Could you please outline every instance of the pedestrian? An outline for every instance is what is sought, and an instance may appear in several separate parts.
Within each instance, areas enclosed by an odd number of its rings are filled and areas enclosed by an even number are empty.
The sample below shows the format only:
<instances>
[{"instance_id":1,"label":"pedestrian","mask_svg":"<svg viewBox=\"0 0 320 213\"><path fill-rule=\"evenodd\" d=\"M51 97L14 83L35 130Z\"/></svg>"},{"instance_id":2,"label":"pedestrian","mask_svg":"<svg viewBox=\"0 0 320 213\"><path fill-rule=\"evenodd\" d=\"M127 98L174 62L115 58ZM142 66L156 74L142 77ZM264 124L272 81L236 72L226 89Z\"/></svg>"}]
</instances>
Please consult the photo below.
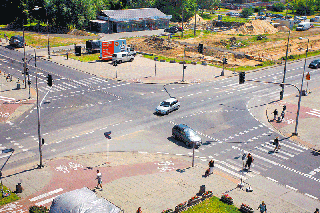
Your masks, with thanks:
<instances>
[{"instance_id":1,"label":"pedestrian","mask_svg":"<svg viewBox=\"0 0 320 213\"><path fill-rule=\"evenodd\" d=\"M214 162L211 158L211 161L209 162L210 174L214 173L213 172Z\"/></svg>"},{"instance_id":2,"label":"pedestrian","mask_svg":"<svg viewBox=\"0 0 320 213\"><path fill-rule=\"evenodd\" d=\"M245 167L249 166L248 167L248 170L250 170L251 165L253 161L252 155L249 153L247 157L247 159Z\"/></svg>"},{"instance_id":3,"label":"pedestrian","mask_svg":"<svg viewBox=\"0 0 320 213\"><path fill-rule=\"evenodd\" d=\"M274 119L275 121L278 114L278 112L276 108L273 112L274 116Z\"/></svg>"},{"instance_id":4,"label":"pedestrian","mask_svg":"<svg viewBox=\"0 0 320 213\"><path fill-rule=\"evenodd\" d=\"M283 111L287 110L286 109L286 105L283 105Z\"/></svg>"},{"instance_id":5,"label":"pedestrian","mask_svg":"<svg viewBox=\"0 0 320 213\"><path fill-rule=\"evenodd\" d=\"M246 153L243 153L242 158L243 165L243 169L246 169L246 157L247 157Z\"/></svg>"},{"instance_id":6,"label":"pedestrian","mask_svg":"<svg viewBox=\"0 0 320 213\"><path fill-rule=\"evenodd\" d=\"M285 111L282 111L281 114L281 122L283 120L285 115Z\"/></svg>"},{"instance_id":7,"label":"pedestrian","mask_svg":"<svg viewBox=\"0 0 320 213\"><path fill-rule=\"evenodd\" d=\"M100 189L102 192L102 175L98 169L97 171L97 175L96 179L98 180L98 183L96 187L98 189L100 185L101 189Z\"/></svg>"},{"instance_id":8,"label":"pedestrian","mask_svg":"<svg viewBox=\"0 0 320 213\"><path fill-rule=\"evenodd\" d=\"M275 147L273 152L279 151L277 150L280 149L280 146L278 137L277 136L274 140L274 143Z\"/></svg>"},{"instance_id":9,"label":"pedestrian","mask_svg":"<svg viewBox=\"0 0 320 213\"><path fill-rule=\"evenodd\" d=\"M137 213L142 213L141 207L140 206L136 212Z\"/></svg>"},{"instance_id":10,"label":"pedestrian","mask_svg":"<svg viewBox=\"0 0 320 213\"><path fill-rule=\"evenodd\" d=\"M319 213L319 208L316 208L316 211L313 213Z\"/></svg>"},{"instance_id":11,"label":"pedestrian","mask_svg":"<svg viewBox=\"0 0 320 213\"><path fill-rule=\"evenodd\" d=\"M266 212L264 213L267 213L266 203L265 205L264 201L262 201L262 202L259 206L257 210L260 209L260 212L262 213Z\"/></svg>"}]
</instances>

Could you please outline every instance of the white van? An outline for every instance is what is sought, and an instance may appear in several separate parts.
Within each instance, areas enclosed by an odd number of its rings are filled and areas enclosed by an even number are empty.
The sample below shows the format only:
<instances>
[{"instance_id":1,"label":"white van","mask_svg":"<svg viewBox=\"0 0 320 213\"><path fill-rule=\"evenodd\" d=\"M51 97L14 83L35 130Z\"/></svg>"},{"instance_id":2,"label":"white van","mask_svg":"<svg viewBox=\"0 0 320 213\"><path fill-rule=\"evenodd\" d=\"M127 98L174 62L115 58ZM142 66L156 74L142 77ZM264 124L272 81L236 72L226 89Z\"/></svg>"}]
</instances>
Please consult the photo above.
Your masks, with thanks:
<instances>
[{"instance_id":1,"label":"white van","mask_svg":"<svg viewBox=\"0 0 320 213\"><path fill-rule=\"evenodd\" d=\"M127 62L128 61L132 62L134 60L134 56L130 53L126 52L117 52L119 53L114 53L112 56L112 62L115 63L115 62L119 64L123 62Z\"/></svg>"},{"instance_id":2,"label":"white van","mask_svg":"<svg viewBox=\"0 0 320 213\"><path fill-rule=\"evenodd\" d=\"M301 24L300 22L296 28L297 31L304 31L309 29L310 28L311 28L310 22L301 22Z\"/></svg>"}]
</instances>

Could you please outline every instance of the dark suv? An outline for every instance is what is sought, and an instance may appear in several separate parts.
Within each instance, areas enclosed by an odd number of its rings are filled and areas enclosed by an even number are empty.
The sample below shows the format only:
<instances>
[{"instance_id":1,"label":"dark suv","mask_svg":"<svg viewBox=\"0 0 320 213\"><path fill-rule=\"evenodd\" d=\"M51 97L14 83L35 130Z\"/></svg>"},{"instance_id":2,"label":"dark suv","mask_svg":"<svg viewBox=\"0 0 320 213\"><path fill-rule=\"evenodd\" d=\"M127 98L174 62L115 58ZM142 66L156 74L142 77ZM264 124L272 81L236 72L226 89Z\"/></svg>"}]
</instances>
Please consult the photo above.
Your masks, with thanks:
<instances>
[{"instance_id":1,"label":"dark suv","mask_svg":"<svg viewBox=\"0 0 320 213\"><path fill-rule=\"evenodd\" d=\"M14 36L13 35L10 39L9 44L14 47L18 47L22 48L23 46L24 40L22 36L18 35Z\"/></svg>"},{"instance_id":2,"label":"dark suv","mask_svg":"<svg viewBox=\"0 0 320 213\"><path fill-rule=\"evenodd\" d=\"M174 138L183 142L189 147L192 147L194 143L195 144L195 148L199 148L202 143L202 140L196 132L185 124L178 124L180 125L175 125L172 129L172 135Z\"/></svg>"},{"instance_id":3,"label":"dark suv","mask_svg":"<svg viewBox=\"0 0 320 213\"><path fill-rule=\"evenodd\" d=\"M163 31L165 32L174 33L178 32L178 28L174 26L171 26L173 27L167 28Z\"/></svg>"}]
</instances>

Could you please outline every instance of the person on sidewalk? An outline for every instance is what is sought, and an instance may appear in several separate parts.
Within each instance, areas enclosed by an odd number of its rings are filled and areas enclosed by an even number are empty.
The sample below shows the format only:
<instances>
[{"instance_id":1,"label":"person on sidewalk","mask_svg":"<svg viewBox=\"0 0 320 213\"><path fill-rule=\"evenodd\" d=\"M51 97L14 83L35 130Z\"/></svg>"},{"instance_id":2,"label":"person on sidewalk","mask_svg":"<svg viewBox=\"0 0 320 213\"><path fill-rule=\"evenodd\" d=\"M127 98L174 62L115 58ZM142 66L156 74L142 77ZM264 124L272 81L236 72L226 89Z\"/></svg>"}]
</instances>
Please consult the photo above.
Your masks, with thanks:
<instances>
[{"instance_id":1,"label":"person on sidewalk","mask_svg":"<svg viewBox=\"0 0 320 213\"><path fill-rule=\"evenodd\" d=\"M286 111L286 105L283 105L283 111Z\"/></svg>"},{"instance_id":2,"label":"person on sidewalk","mask_svg":"<svg viewBox=\"0 0 320 213\"><path fill-rule=\"evenodd\" d=\"M316 211L313 213L319 213L319 208L316 208Z\"/></svg>"},{"instance_id":3,"label":"person on sidewalk","mask_svg":"<svg viewBox=\"0 0 320 213\"><path fill-rule=\"evenodd\" d=\"M142 213L141 207L140 206L136 212L137 213Z\"/></svg>"},{"instance_id":4,"label":"person on sidewalk","mask_svg":"<svg viewBox=\"0 0 320 213\"><path fill-rule=\"evenodd\" d=\"M243 153L242 158L243 165L243 169L246 169L246 160L247 156L246 153Z\"/></svg>"},{"instance_id":5,"label":"person on sidewalk","mask_svg":"<svg viewBox=\"0 0 320 213\"><path fill-rule=\"evenodd\" d=\"M285 115L285 111L282 111L281 114L281 121L283 121Z\"/></svg>"},{"instance_id":6,"label":"person on sidewalk","mask_svg":"<svg viewBox=\"0 0 320 213\"><path fill-rule=\"evenodd\" d=\"M210 173L211 174L213 174L214 161L211 159L209 163Z\"/></svg>"},{"instance_id":7,"label":"person on sidewalk","mask_svg":"<svg viewBox=\"0 0 320 213\"><path fill-rule=\"evenodd\" d=\"M279 150L280 148L279 140L277 136L274 140L274 143L275 147L273 152L275 152Z\"/></svg>"},{"instance_id":8,"label":"person on sidewalk","mask_svg":"<svg viewBox=\"0 0 320 213\"><path fill-rule=\"evenodd\" d=\"M262 201L262 202L259 206L257 210L260 209L260 212L262 213L266 212L264 213L267 213L266 203L265 205L264 201Z\"/></svg>"},{"instance_id":9,"label":"person on sidewalk","mask_svg":"<svg viewBox=\"0 0 320 213\"><path fill-rule=\"evenodd\" d=\"M245 167L249 166L248 167L248 170L250 170L251 165L253 161L252 155L249 153L247 157L247 159Z\"/></svg>"},{"instance_id":10,"label":"person on sidewalk","mask_svg":"<svg viewBox=\"0 0 320 213\"><path fill-rule=\"evenodd\" d=\"M98 180L98 183L96 187L98 189L100 185L101 189L102 192L102 175L98 169L97 171L97 175L96 179Z\"/></svg>"},{"instance_id":11,"label":"person on sidewalk","mask_svg":"<svg viewBox=\"0 0 320 213\"><path fill-rule=\"evenodd\" d=\"M273 112L274 116L274 119L272 120L276 120L277 114L278 116L278 112L276 108Z\"/></svg>"}]
</instances>

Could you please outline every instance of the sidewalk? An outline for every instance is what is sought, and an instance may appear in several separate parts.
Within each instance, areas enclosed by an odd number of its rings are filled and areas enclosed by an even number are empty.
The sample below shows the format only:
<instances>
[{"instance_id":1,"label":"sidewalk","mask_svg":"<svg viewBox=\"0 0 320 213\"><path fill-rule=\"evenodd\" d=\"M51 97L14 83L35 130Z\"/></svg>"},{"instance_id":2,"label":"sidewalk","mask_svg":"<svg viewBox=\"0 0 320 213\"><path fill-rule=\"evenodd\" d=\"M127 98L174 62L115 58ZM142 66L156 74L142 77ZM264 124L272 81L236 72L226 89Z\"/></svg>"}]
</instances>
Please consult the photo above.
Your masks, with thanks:
<instances>
[{"instance_id":1,"label":"sidewalk","mask_svg":"<svg viewBox=\"0 0 320 213\"><path fill-rule=\"evenodd\" d=\"M34 89L30 88L30 94L31 98L29 100L29 92L28 88L24 90L24 84L21 78L18 82L18 80L14 75L11 80L6 78L8 74L1 70L0 77L0 123L7 122L11 122L13 121L26 111L30 109L34 106L35 102L35 98L36 94ZM18 84L20 84L20 89L16 89Z\"/></svg>"},{"instance_id":2,"label":"sidewalk","mask_svg":"<svg viewBox=\"0 0 320 213\"><path fill-rule=\"evenodd\" d=\"M92 189L96 186L96 170L99 169L103 176L103 191L94 190L98 196L103 197L118 206L126 212L135 212L140 205L144 213L151 213L160 212L168 208L173 208L180 203L186 201L199 192L201 185L205 185L206 190L213 191L214 195L220 198L223 193L229 194L234 200L235 206L240 207L242 202L256 208L264 200L268 207L268 212L312 212L319 206L319 202L269 180L259 175L246 181L253 188L253 192L247 192L236 187L239 181L216 170L208 178L202 177L206 168L197 159L195 167L191 168L191 158L187 156L130 152L112 152L108 153L97 153L63 157L44 161L45 169L35 169L33 165L11 171L5 171L3 183L13 189L17 183L21 182L24 190L20 195L22 199L12 204L1 207L0 212L27 212L27 208L31 205L41 205L50 206L53 198L65 192L84 187Z\"/></svg>"},{"instance_id":3,"label":"sidewalk","mask_svg":"<svg viewBox=\"0 0 320 213\"><path fill-rule=\"evenodd\" d=\"M320 128L320 87L318 88L313 88L311 93L306 96L302 96L300 110L298 126L297 132L299 136L291 136L295 131L296 119L298 107L298 96L294 95L289 96L284 98L284 100L272 103L267 106L266 111L266 119L268 119L267 123L268 123L281 134L285 137L290 137L290 139L311 149L317 152L320 152L320 140L319 142L320 134L319 130ZM281 114L284 105L286 105L285 118L280 122L273 120L274 116L272 113L276 108L278 111L278 118Z\"/></svg>"}]
</instances>

